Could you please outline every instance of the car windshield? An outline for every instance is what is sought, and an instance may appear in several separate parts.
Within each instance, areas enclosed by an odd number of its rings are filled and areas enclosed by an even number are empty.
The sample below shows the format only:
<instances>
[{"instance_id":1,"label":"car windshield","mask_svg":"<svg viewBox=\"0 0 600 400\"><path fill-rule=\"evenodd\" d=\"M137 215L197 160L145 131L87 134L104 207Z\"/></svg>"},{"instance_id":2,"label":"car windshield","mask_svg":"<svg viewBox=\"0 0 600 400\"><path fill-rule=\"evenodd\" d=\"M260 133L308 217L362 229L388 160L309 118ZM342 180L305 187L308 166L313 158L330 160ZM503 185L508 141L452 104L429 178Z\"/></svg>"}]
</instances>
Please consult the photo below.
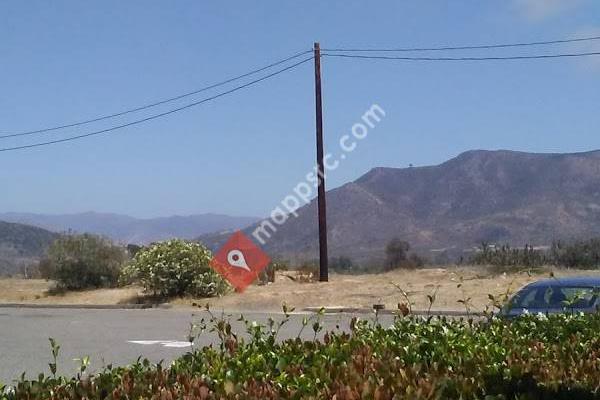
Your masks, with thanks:
<instances>
[{"instance_id":1,"label":"car windshield","mask_svg":"<svg viewBox=\"0 0 600 400\"><path fill-rule=\"evenodd\" d=\"M596 287L555 286L542 286L527 288L516 294L511 303L512 308L538 309L561 308L588 308L593 307L600 293L600 288Z\"/></svg>"}]
</instances>

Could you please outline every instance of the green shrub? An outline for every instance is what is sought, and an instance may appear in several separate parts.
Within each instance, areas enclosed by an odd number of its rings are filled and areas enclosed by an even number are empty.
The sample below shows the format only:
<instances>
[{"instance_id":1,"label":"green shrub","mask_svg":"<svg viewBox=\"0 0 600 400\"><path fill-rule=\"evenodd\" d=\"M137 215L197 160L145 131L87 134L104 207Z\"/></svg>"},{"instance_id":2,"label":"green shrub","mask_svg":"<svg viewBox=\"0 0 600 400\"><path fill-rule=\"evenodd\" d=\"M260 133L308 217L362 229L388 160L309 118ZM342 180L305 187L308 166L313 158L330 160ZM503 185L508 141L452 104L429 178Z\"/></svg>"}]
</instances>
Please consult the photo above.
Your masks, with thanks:
<instances>
[{"instance_id":1,"label":"green shrub","mask_svg":"<svg viewBox=\"0 0 600 400\"><path fill-rule=\"evenodd\" d=\"M277 334L290 317L287 312L282 318L265 326L239 318L246 323L247 333L234 332L228 319L211 317L207 334L217 333L217 344L192 351L176 360L167 368L145 360L128 367L108 368L96 375L68 379L42 376L32 382L22 379L4 395L6 400L31 399L187 399L409 399L413 400L444 399L482 400L519 399L586 400L600 398L597 381L600 374L600 315L527 316L511 321L492 319L479 322L438 318L398 317L390 328L356 319L351 320L349 332L336 331L324 333L318 316L307 317L302 326L314 332L315 340L295 338L280 341Z\"/></svg>"},{"instance_id":2,"label":"green shrub","mask_svg":"<svg viewBox=\"0 0 600 400\"><path fill-rule=\"evenodd\" d=\"M227 291L228 285L209 265L212 258L211 252L201 244L179 240L172 240L154 244L137 252L131 264L125 268L121 277L121 283L125 284L135 282L140 282L148 292L165 297L185 295L200 297L211 297L221 295Z\"/></svg>"},{"instance_id":3,"label":"green shrub","mask_svg":"<svg viewBox=\"0 0 600 400\"><path fill-rule=\"evenodd\" d=\"M46 257L40 262L39 269L40 273L43 278L55 280L60 289L75 290L91 288L112 287L116 285L123 266L128 260L127 252L121 247L113 244L110 240L95 235L85 234L83 235L65 235L56 240L50 247Z\"/></svg>"}]
</instances>

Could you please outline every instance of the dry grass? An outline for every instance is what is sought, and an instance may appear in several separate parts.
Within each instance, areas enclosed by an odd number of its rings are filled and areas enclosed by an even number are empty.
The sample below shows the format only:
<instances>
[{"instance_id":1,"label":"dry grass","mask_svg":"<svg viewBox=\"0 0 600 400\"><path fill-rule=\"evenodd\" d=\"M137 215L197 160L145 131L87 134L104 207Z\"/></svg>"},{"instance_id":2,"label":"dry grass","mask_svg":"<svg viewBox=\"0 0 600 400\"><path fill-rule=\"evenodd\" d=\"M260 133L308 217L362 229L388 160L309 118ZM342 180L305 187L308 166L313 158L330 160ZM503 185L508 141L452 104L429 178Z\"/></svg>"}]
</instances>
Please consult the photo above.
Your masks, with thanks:
<instances>
[{"instance_id":1,"label":"dry grass","mask_svg":"<svg viewBox=\"0 0 600 400\"><path fill-rule=\"evenodd\" d=\"M45 297L50 286L50 284L44 280L5 279L0 279L0 298L3 303L12 302L24 302L39 299Z\"/></svg>"},{"instance_id":2,"label":"dry grass","mask_svg":"<svg viewBox=\"0 0 600 400\"><path fill-rule=\"evenodd\" d=\"M350 307L371 308L373 304L382 303L389 309L396 309L399 302L406 302L399 291L392 283L399 285L407 293L414 304L413 309L427 309L428 305L427 295L437 294L432 310L460 310L465 308L458 300L468 298L473 311L480 311L490 304L487 294L500 295L508 290L513 291L532 281L549 276L550 269L531 276L526 273L516 273L501 275L493 275L484 268L476 267L466 267L460 268L450 267L448 268L432 268L410 271L394 271L383 274L371 275L349 275L331 274L329 283L299 283L288 278L293 272L278 273L275 283L264 286L253 285L242 293L233 293L218 299L176 299L171 303L180 307L190 306L194 302L203 304L207 302L215 309L257 311L280 311L284 302L298 310L308 307ZM138 302L143 293L140 287L134 287L71 292L59 295L50 295L51 283L41 280L0 279L0 303L91 304L121 304ZM594 271L570 270L555 270L555 276L576 275L591 275Z\"/></svg>"},{"instance_id":3,"label":"dry grass","mask_svg":"<svg viewBox=\"0 0 600 400\"><path fill-rule=\"evenodd\" d=\"M297 283L279 274L275 282L266 286L252 286L242 293L236 293L217 299L207 300L214 309L265 311L280 311L284 302L298 310L308 307L351 307L370 308L375 304L385 304L387 309L397 309L398 302L406 302L399 290L391 282L398 284L409 296L415 310L426 310L429 304L427 295L436 295L432 310L464 310L464 305L457 300L468 298L473 311L482 311L490 302L487 294L500 295L508 290L515 291L527 283L549 276L550 270L531 276L526 273L517 273L502 275L492 275L483 268L471 267L469 268L432 268L410 271L394 271L383 274L355 276L332 274L328 283ZM555 276L574 275L589 275L594 272L577 270L563 271L555 271ZM191 305L190 299L180 299L174 303L182 305ZM195 301L202 304L206 303L207 299Z\"/></svg>"},{"instance_id":4,"label":"dry grass","mask_svg":"<svg viewBox=\"0 0 600 400\"><path fill-rule=\"evenodd\" d=\"M136 303L142 294L141 288L134 287L110 289L101 289L52 294L51 293L54 286L52 282L39 279L0 279L0 303L63 304L93 304L95 305Z\"/></svg>"}]
</instances>

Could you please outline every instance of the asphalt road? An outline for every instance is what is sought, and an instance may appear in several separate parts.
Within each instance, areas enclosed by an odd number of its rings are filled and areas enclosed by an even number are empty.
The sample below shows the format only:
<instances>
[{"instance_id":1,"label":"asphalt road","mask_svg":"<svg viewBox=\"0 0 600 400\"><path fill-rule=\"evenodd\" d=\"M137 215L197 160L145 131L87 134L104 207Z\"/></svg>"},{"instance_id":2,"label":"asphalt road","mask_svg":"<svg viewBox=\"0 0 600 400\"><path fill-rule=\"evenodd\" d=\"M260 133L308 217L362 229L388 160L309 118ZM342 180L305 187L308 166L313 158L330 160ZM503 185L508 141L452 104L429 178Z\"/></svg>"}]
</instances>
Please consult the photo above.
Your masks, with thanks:
<instances>
[{"instance_id":1,"label":"asphalt road","mask_svg":"<svg viewBox=\"0 0 600 400\"><path fill-rule=\"evenodd\" d=\"M77 370L76 358L90 356L92 372L107 364L120 365L129 364L141 356L156 362L161 360L170 361L190 350L188 339L191 322L208 316L204 313L174 309L122 310L51 309L28 309L0 308L0 382L10 384L25 371L28 378L36 378L40 372L49 373L48 364L52 360L48 338L52 337L60 344L59 373L66 376L73 376ZM304 315L293 315L291 320L280 332L280 338L296 337L300 331ZM333 329L338 325L343 329L347 329L351 316L346 314L325 315L323 319L326 329ZM243 313L247 319L265 323L270 316L277 320L284 317L279 314ZM201 336L195 343L195 347L217 342L214 335L208 334ZM235 320L239 316L239 312L231 318L235 332L244 332L243 325ZM303 337L312 337L312 330L308 328L303 332ZM390 323L392 316L381 316L382 323Z\"/></svg>"}]
</instances>

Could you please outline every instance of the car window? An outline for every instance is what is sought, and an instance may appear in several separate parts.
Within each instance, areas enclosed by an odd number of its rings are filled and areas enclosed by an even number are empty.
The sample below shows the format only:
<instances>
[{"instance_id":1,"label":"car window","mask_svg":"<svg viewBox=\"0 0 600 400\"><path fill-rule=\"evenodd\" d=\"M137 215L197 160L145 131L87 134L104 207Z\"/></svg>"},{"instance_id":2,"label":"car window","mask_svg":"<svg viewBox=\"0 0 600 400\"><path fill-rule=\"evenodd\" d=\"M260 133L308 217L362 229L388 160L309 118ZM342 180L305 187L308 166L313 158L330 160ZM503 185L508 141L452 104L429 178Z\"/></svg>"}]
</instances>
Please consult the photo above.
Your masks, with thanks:
<instances>
[{"instance_id":1,"label":"car window","mask_svg":"<svg viewBox=\"0 0 600 400\"><path fill-rule=\"evenodd\" d=\"M565 296L566 297L565 304L568 307L582 308L587 307L592 307L597 299L599 292L599 288L574 288L566 287L561 289Z\"/></svg>"},{"instance_id":2,"label":"car window","mask_svg":"<svg viewBox=\"0 0 600 400\"><path fill-rule=\"evenodd\" d=\"M515 303L514 301L515 306L518 306L522 308L530 308L533 304L535 300L535 298L538 292L538 289L532 289L526 292L525 291L523 298L521 299L517 296Z\"/></svg>"},{"instance_id":3,"label":"car window","mask_svg":"<svg viewBox=\"0 0 600 400\"><path fill-rule=\"evenodd\" d=\"M600 289L592 287L547 286L545 287L536 287L525 289L517 294L512 302L511 307L532 309L541 308L586 308L593 307L600 294Z\"/></svg>"}]
</instances>

